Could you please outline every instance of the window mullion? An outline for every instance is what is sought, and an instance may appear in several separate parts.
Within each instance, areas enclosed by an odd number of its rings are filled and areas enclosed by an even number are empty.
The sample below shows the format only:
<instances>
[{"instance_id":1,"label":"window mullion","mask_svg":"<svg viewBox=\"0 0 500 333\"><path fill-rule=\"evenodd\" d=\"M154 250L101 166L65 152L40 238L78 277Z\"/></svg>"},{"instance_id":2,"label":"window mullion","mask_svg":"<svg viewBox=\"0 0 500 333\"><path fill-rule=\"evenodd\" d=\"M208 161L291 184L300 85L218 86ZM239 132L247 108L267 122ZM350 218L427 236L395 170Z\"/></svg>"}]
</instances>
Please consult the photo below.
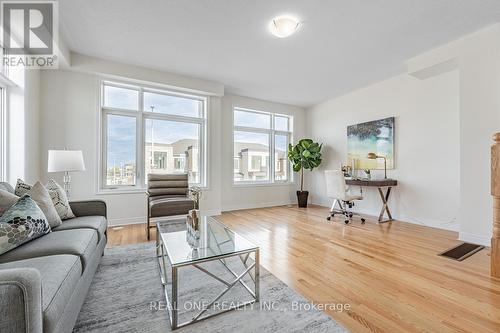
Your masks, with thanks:
<instances>
[{"instance_id":1,"label":"window mullion","mask_svg":"<svg viewBox=\"0 0 500 333\"><path fill-rule=\"evenodd\" d=\"M120 115L127 116L135 117L138 113L138 111L136 110L130 110L117 108L103 107L102 108L103 112L110 114Z\"/></svg>"},{"instance_id":2,"label":"window mullion","mask_svg":"<svg viewBox=\"0 0 500 333\"><path fill-rule=\"evenodd\" d=\"M275 146L274 125L275 119L274 115L271 115L271 120L270 141L270 150L269 148L270 154L269 162L270 164L270 182L273 183L275 182Z\"/></svg>"},{"instance_id":3,"label":"window mullion","mask_svg":"<svg viewBox=\"0 0 500 333\"><path fill-rule=\"evenodd\" d=\"M263 133L270 134L272 130L268 129L256 128L250 127L238 126L234 126L234 130L237 131L249 132L256 133Z\"/></svg>"},{"instance_id":4,"label":"window mullion","mask_svg":"<svg viewBox=\"0 0 500 333\"><path fill-rule=\"evenodd\" d=\"M142 112L145 118L150 119L162 120L179 122L192 123L202 124L204 123L206 119L202 118L189 117L173 115L158 113L149 112L143 111L145 112Z\"/></svg>"},{"instance_id":5,"label":"window mullion","mask_svg":"<svg viewBox=\"0 0 500 333\"><path fill-rule=\"evenodd\" d=\"M141 113L137 117L137 131L136 135L137 149L136 160L135 164L137 167L136 173L137 181L136 183L137 187L143 188L146 182L145 165L144 167L145 160L144 145L145 147L144 128L144 118Z\"/></svg>"},{"instance_id":6,"label":"window mullion","mask_svg":"<svg viewBox=\"0 0 500 333\"><path fill-rule=\"evenodd\" d=\"M101 120L102 124L101 129L101 138L102 136L101 145L101 187L103 187L107 186L107 172L108 168L107 159L107 126L108 128L107 117L108 113L107 112L103 110L101 116Z\"/></svg>"},{"instance_id":7,"label":"window mullion","mask_svg":"<svg viewBox=\"0 0 500 333\"><path fill-rule=\"evenodd\" d=\"M6 164L7 159L6 156L6 148L7 128L6 115L7 117L6 106L7 108L6 99L7 94L6 91L7 87L2 87L0 90L0 100L1 98L0 107L0 181L5 181L7 177L6 172L7 167Z\"/></svg>"}]
</instances>

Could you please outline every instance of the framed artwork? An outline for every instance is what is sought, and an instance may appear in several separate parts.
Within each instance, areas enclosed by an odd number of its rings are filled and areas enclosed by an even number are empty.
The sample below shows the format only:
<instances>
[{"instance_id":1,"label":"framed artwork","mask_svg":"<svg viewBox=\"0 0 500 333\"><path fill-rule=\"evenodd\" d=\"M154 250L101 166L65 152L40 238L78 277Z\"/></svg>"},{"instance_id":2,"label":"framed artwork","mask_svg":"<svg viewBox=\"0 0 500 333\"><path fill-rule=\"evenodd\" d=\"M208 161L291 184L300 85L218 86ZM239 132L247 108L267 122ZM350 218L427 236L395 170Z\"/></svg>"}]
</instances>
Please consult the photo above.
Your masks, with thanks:
<instances>
[{"instance_id":1,"label":"framed artwork","mask_svg":"<svg viewBox=\"0 0 500 333\"><path fill-rule=\"evenodd\" d=\"M385 156L387 160L387 169L394 169L394 131L395 117L391 117L383 119L347 126L347 163L355 169L384 169L384 163L383 159L372 160L367 158L367 154L373 152L380 156Z\"/></svg>"}]
</instances>

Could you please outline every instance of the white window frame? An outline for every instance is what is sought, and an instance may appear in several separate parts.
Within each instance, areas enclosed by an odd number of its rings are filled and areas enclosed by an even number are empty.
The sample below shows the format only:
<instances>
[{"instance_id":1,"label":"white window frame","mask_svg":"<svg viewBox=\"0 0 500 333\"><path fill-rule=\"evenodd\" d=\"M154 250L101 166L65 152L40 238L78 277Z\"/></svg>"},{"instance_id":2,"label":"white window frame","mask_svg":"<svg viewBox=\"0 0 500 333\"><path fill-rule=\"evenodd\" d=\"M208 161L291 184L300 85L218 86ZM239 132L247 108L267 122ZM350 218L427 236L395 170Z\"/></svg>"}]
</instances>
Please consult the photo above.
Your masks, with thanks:
<instances>
[{"instance_id":1,"label":"white window frame","mask_svg":"<svg viewBox=\"0 0 500 333\"><path fill-rule=\"evenodd\" d=\"M7 100L8 96L8 86L15 86L14 82L9 79L9 66L3 63L4 58L8 55L8 53L4 46L0 44L0 57L2 61L2 64L0 70L0 181L7 181L7 142L8 128L7 129L8 122L8 113L7 108L8 104Z\"/></svg>"},{"instance_id":2,"label":"white window frame","mask_svg":"<svg viewBox=\"0 0 500 333\"><path fill-rule=\"evenodd\" d=\"M234 176L234 171L232 175L232 183L234 187L243 186L275 185L288 185L294 183L294 180L291 163L287 161L288 176L286 180L276 180L275 173L275 135L283 135L288 137L286 148L288 144L293 142L293 116L285 114L269 112L246 108L245 107L233 106L232 117L232 145L233 165L232 169L234 170L234 150L235 143L234 138L234 133L238 131L252 133L261 133L268 134L269 140L269 164L268 168L269 172L269 180L247 181L235 181ZM270 128L261 128L235 125L234 118L235 111L242 111L250 113L270 115ZM275 130L275 116L282 117L286 117L288 120L288 131Z\"/></svg>"},{"instance_id":3,"label":"white window frame","mask_svg":"<svg viewBox=\"0 0 500 333\"><path fill-rule=\"evenodd\" d=\"M7 104L7 86L0 84L0 181L6 181L7 177L7 167L6 163L7 159L7 108L6 110Z\"/></svg>"},{"instance_id":4,"label":"white window frame","mask_svg":"<svg viewBox=\"0 0 500 333\"><path fill-rule=\"evenodd\" d=\"M134 191L142 192L146 190L145 159L145 146L146 142L145 133L146 120L160 120L180 122L198 124L200 129L199 133L200 179L200 183L189 183L206 189L208 185L207 175L208 175L207 155L208 139L207 135L208 117L208 96L191 94L172 90L168 90L154 86L133 83L114 80L102 79L99 84L100 90L99 108L100 112L99 121L100 121L99 160L99 166L98 193L136 192ZM107 115L127 116L136 118L136 185L106 185L107 173ZM159 113L144 110L143 102L144 92L149 92L162 95L195 99L202 102L202 108L199 117L184 116ZM105 86L109 86L134 90L139 91L138 106L137 110L124 109L105 106L104 93Z\"/></svg>"}]
</instances>

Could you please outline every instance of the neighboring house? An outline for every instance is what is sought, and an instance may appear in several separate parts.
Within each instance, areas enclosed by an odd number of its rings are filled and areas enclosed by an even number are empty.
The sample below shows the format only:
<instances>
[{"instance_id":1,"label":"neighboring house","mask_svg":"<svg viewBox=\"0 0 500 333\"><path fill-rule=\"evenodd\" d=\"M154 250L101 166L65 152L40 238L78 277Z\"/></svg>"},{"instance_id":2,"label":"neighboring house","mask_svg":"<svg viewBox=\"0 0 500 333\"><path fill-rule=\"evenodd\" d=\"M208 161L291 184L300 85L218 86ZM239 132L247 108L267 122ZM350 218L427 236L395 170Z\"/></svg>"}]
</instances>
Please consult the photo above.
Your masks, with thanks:
<instances>
[{"instance_id":1,"label":"neighboring house","mask_svg":"<svg viewBox=\"0 0 500 333\"><path fill-rule=\"evenodd\" d=\"M170 144L146 142L145 157L146 155L146 163L145 170L146 174L153 173L188 173L189 177L192 182L197 182L199 175L199 155L198 140L192 139L182 139Z\"/></svg>"},{"instance_id":2,"label":"neighboring house","mask_svg":"<svg viewBox=\"0 0 500 333\"><path fill-rule=\"evenodd\" d=\"M145 149L145 174L156 173L188 173L191 182L199 182L199 155L198 140L192 139L182 139L170 144L146 142ZM123 164L121 165L114 165L108 168L107 179L107 184L123 185L135 183L136 172L134 164Z\"/></svg>"},{"instance_id":3,"label":"neighboring house","mask_svg":"<svg viewBox=\"0 0 500 333\"><path fill-rule=\"evenodd\" d=\"M234 181L251 181L268 180L269 164L269 147L263 144L247 143L234 142ZM286 151L275 149L275 174L276 180L286 180L288 175Z\"/></svg>"}]
</instances>

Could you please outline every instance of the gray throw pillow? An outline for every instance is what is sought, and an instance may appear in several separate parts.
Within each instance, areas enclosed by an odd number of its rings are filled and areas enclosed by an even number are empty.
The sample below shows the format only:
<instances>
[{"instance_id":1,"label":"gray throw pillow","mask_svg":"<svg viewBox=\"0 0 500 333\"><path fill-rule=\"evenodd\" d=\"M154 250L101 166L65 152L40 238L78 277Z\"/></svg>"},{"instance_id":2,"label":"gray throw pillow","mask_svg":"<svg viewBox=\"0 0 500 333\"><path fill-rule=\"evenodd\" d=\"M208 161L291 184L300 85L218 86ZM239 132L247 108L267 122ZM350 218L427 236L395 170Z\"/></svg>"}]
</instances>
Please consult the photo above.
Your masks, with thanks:
<instances>
[{"instance_id":1,"label":"gray throw pillow","mask_svg":"<svg viewBox=\"0 0 500 333\"><path fill-rule=\"evenodd\" d=\"M50 227L43 213L34 200L27 195L21 197L21 198L0 217L0 255L13 249L23 244L48 233L51 231Z\"/></svg>"},{"instance_id":2,"label":"gray throw pillow","mask_svg":"<svg viewBox=\"0 0 500 333\"><path fill-rule=\"evenodd\" d=\"M44 214L51 228L54 228L62 224L62 220L58 213L48 191L38 180L28 192L28 194L37 204Z\"/></svg>"},{"instance_id":3,"label":"gray throw pillow","mask_svg":"<svg viewBox=\"0 0 500 333\"><path fill-rule=\"evenodd\" d=\"M18 201L19 197L12 193L7 191L3 190L0 189L0 216Z\"/></svg>"},{"instance_id":4,"label":"gray throw pillow","mask_svg":"<svg viewBox=\"0 0 500 333\"><path fill-rule=\"evenodd\" d=\"M48 191L49 195L51 199L55 209L61 220L64 220L74 218L75 216L72 211L65 190L54 180L51 178L45 186ZM21 196L29 193L33 186L25 182L18 178L15 190L16 195Z\"/></svg>"},{"instance_id":5,"label":"gray throw pillow","mask_svg":"<svg viewBox=\"0 0 500 333\"><path fill-rule=\"evenodd\" d=\"M53 203L57 212L63 221L64 220L74 218L75 216L72 211L65 191L55 180L51 179L46 185Z\"/></svg>"}]
</instances>

